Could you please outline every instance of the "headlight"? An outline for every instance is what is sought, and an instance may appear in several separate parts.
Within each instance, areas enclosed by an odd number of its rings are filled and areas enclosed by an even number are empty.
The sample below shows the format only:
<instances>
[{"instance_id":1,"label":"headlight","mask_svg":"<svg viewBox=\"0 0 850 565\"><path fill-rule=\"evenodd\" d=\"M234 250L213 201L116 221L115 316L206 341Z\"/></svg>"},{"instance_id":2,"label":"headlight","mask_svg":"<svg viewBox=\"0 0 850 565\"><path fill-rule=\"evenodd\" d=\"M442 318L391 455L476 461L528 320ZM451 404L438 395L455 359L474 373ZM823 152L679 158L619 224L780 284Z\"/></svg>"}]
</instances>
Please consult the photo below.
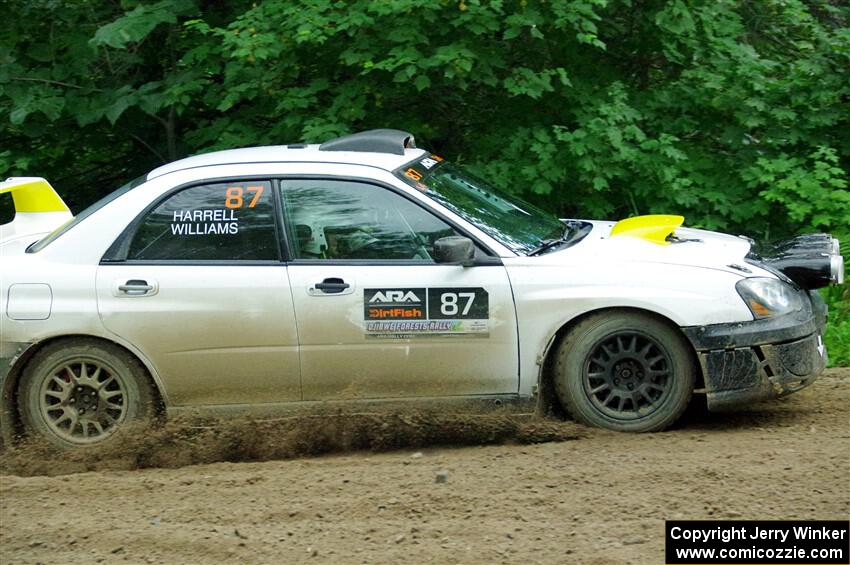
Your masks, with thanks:
<instances>
[{"instance_id":1,"label":"headlight","mask_svg":"<svg viewBox=\"0 0 850 565\"><path fill-rule=\"evenodd\" d=\"M830 255L830 279L833 284L840 285L844 283L844 271L845 269L843 256L839 254Z\"/></svg>"},{"instance_id":2,"label":"headlight","mask_svg":"<svg viewBox=\"0 0 850 565\"><path fill-rule=\"evenodd\" d=\"M747 278L739 281L736 285L736 289L753 314L756 319L763 318L785 314L799 310L802 306L800 296L790 285L777 279L765 278Z\"/></svg>"}]
</instances>

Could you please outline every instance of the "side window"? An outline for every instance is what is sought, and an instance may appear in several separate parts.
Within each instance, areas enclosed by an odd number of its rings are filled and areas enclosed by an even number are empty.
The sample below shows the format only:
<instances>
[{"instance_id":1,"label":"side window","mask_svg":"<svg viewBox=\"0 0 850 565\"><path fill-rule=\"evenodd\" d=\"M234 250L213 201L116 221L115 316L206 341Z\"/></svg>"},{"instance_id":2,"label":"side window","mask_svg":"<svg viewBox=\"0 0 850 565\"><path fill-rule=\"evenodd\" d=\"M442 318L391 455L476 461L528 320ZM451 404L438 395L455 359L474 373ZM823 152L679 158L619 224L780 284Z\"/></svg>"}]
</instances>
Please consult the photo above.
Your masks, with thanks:
<instances>
[{"instance_id":1,"label":"side window","mask_svg":"<svg viewBox=\"0 0 850 565\"><path fill-rule=\"evenodd\" d=\"M451 226L407 199L384 188L369 184L351 181L317 180L289 180L281 182L281 187L289 237L295 259L423 260L431 262L434 242L440 238L458 234Z\"/></svg>"},{"instance_id":2,"label":"side window","mask_svg":"<svg viewBox=\"0 0 850 565\"><path fill-rule=\"evenodd\" d=\"M139 226L130 245L127 258L133 260L278 260L272 188L269 181L243 181L211 184L191 187L174 194L148 213Z\"/></svg>"}]
</instances>

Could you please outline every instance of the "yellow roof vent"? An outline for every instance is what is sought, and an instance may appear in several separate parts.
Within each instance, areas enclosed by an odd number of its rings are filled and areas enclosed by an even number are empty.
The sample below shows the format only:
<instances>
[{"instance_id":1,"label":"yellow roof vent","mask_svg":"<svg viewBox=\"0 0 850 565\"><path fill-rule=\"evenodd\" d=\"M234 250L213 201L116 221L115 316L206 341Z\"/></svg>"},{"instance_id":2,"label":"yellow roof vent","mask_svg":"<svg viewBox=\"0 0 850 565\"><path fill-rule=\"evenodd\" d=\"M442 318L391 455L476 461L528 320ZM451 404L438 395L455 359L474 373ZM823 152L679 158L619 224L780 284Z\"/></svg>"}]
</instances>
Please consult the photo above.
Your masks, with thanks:
<instances>
[{"instance_id":1,"label":"yellow roof vent","mask_svg":"<svg viewBox=\"0 0 850 565\"><path fill-rule=\"evenodd\" d=\"M668 237L684 223L684 217L676 215L645 215L625 219L618 222L613 226L610 237L624 236L640 239L660 245L669 245Z\"/></svg>"}]
</instances>

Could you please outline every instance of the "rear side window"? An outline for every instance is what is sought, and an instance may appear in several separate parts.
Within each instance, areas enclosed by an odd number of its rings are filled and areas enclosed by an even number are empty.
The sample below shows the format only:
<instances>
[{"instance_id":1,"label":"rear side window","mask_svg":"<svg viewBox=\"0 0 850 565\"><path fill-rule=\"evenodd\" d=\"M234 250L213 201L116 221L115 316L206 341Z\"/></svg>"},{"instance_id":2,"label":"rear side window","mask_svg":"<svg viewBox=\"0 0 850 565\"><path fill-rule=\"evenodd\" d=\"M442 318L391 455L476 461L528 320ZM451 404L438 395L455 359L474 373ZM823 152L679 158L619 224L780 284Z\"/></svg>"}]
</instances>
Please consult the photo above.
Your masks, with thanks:
<instances>
[{"instance_id":1,"label":"rear side window","mask_svg":"<svg viewBox=\"0 0 850 565\"><path fill-rule=\"evenodd\" d=\"M128 251L127 260L222 261L245 260L278 260L278 253L272 188L270 181L245 181L210 184L191 187L173 194L146 215L139 224Z\"/></svg>"}]
</instances>

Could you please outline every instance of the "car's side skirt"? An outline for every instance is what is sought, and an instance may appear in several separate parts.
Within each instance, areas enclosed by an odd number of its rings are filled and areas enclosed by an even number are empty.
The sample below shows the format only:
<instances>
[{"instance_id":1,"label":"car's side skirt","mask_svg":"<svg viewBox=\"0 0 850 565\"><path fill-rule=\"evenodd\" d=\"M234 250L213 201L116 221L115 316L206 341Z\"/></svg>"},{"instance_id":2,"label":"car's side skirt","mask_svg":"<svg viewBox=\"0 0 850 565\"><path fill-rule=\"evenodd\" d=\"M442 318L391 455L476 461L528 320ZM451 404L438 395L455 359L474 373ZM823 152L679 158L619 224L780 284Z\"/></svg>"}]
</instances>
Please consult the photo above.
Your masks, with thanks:
<instances>
[{"instance_id":1,"label":"car's side skirt","mask_svg":"<svg viewBox=\"0 0 850 565\"><path fill-rule=\"evenodd\" d=\"M355 399L316 401L302 401L258 404L235 404L192 406L169 406L166 411L169 418L187 415L207 416L211 415L225 418L254 417L263 419L290 415L301 412L311 412L327 410L347 410L354 414L362 414L371 410L390 413L393 409L408 410L412 407L437 411L459 409L466 411L489 411L506 407L516 414L530 414L534 412L535 406L533 397L511 394L494 395L402 398L372 399Z\"/></svg>"}]
</instances>

